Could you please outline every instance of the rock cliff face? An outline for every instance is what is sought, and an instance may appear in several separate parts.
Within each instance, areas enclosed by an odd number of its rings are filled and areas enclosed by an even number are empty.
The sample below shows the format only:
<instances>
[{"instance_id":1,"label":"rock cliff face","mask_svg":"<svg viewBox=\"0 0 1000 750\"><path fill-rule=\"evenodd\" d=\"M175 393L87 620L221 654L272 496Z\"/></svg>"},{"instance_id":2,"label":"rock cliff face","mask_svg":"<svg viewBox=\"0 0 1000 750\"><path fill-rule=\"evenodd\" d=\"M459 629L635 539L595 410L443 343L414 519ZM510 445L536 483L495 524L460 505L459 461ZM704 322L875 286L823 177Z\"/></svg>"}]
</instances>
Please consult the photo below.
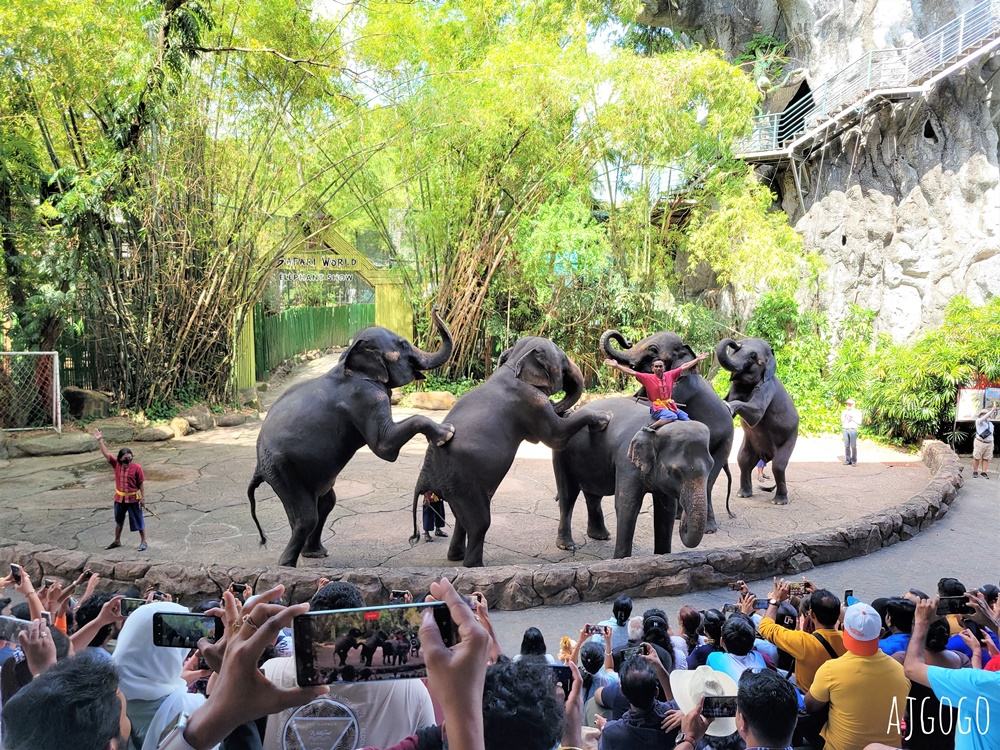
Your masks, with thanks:
<instances>
[{"instance_id":1,"label":"rock cliff face","mask_svg":"<svg viewBox=\"0 0 1000 750\"><path fill-rule=\"evenodd\" d=\"M769 175L780 193L781 205L809 248L821 254L828 264L819 303L836 322L852 302L878 311L877 328L900 341L919 329L941 323L945 305L955 294L965 294L977 303L1000 293L1000 78L1000 54L995 54L945 78L923 97L867 109L858 123L811 154L802 167L802 203L789 170ZM790 40L789 51L797 66L804 68L811 89L816 89L830 75L871 49L908 46L977 4L936 0L758 0L718 4L698 0L690 3L646 2L643 21L693 33L736 56L755 31Z\"/></svg>"}]
</instances>

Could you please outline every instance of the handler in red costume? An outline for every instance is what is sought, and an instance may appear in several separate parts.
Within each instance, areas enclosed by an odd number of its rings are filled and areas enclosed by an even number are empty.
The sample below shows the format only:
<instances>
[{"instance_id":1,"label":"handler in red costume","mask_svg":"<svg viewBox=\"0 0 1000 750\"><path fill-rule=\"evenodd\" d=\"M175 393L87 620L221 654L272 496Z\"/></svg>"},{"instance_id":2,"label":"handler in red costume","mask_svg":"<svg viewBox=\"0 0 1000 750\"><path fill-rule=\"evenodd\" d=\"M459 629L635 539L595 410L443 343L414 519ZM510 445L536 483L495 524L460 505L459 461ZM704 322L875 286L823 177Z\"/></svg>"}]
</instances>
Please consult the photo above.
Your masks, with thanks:
<instances>
[{"instance_id":1,"label":"handler in red costume","mask_svg":"<svg viewBox=\"0 0 1000 750\"><path fill-rule=\"evenodd\" d=\"M654 421L645 429L654 430L675 420L690 421L690 417L678 407L672 398L672 392L674 383L702 361L708 358L710 354L700 354L695 359L667 372L663 360L654 360L652 364L653 374L637 372L610 359L605 359L605 364L635 378L645 387L650 403L650 414Z\"/></svg>"},{"instance_id":2,"label":"handler in red costume","mask_svg":"<svg viewBox=\"0 0 1000 750\"><path fill-rule=\"evenodd\" d=\"M139 531L142 540L136 551L144 551L148 547L144 519L142 511L145 506L144 493L144 474L141 466L133 462L133 453L128 447L120 449L117 458L113 457L107 449L99 430L94 429L93 434L103 455L114 470L116 487L114 500L115 522L115 530L114 541L106 549L113 549L121 546L121 535L126 514L129 520L130 531Z\"/></svg>"}]
</instances>

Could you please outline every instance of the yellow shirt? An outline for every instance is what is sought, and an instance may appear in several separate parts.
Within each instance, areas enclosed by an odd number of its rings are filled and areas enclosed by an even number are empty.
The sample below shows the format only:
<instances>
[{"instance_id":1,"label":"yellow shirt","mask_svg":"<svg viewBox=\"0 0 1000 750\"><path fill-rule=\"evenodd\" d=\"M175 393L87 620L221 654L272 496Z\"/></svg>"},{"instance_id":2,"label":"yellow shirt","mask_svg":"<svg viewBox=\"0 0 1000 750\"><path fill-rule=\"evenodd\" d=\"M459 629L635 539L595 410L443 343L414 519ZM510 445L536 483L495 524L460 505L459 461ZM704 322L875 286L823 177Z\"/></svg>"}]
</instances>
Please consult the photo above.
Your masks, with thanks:
<instances>
[{"instance_id":1,"label":"yellow shirt","mask_svg":"<svg viewBox=\"0 0 1000 750\"><path fill-rule=\"evenodd\" d=\"M796 630L790 630L778 625L772 618L764 617L759 624L758 629L760 636L795 658L795 674L796 684L804 690L809 690L817 670L819 666L830 659L828 651L814 634ZM845 653L841 631L823 628L815 631L824 637L838 656Z\"/></svg>"},{"instance_id":2,"label":"yellow shirt","mask_svg":"<svg viewBox=\"0 0 1000 750\"><path fill-rule=\"evenodd\" d=\"M899 721L905 710L911 682L905 677L902 664L879 650L873 657L859 656L848 652L836 659L827 661L817 670L809 692L816 699L830 704L828 721L821 733L825 741L825 750L860 750L870 743L882 743L897 748L901 747Z\"/></svg>"}]
</instances>

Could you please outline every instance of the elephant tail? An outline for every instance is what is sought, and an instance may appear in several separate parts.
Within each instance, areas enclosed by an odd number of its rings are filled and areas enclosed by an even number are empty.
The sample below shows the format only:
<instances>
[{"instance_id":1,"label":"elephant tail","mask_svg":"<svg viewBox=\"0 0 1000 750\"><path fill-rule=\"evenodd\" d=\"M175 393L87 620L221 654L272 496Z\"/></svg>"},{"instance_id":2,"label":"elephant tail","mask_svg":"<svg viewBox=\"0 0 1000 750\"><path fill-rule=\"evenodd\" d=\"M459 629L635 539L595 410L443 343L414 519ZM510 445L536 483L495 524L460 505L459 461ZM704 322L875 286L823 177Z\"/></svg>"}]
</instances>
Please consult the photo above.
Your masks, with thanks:
<instances>
[{"instance_id":1,"label":"elephant tail","mask_svg":"<svg viewBox=\"0 0 1000 750\"><path fill-rule=\"evenodd\" d=\"M736 518L736 516L730 509L730 499L732 483L732 474L727 462L723 467L723 469L727 477L727 486L726 507L727 513L730 518Z\"/></svg>"},{"instance_id":2,"label":"elephant tail","mask_svg":"<svg viewBox=\"0 0 1000 750\"><path fill-rule=\"evenodd\" d=\"M254 474L248 486L247 493L249 499L251 514L260 535L260 545L266 545L267 539L263 531L256 514L256 508L255 491L264 481L263 474L262 476L256 468Z\"/></svg>"},{"instance_id":3,"label":"elephant tail","mask_svg":"<svg viewBox=\"0 0 1000 750\"><path fill-rule=\"evenodd\" d=\"M408 538L411 545L416 544L420 539L420 535L417 523L417 513L418 501L423 493L420 482L418 484L414 491L412 506L413 528L413 534Z\"/></svg>"}]
</instances>

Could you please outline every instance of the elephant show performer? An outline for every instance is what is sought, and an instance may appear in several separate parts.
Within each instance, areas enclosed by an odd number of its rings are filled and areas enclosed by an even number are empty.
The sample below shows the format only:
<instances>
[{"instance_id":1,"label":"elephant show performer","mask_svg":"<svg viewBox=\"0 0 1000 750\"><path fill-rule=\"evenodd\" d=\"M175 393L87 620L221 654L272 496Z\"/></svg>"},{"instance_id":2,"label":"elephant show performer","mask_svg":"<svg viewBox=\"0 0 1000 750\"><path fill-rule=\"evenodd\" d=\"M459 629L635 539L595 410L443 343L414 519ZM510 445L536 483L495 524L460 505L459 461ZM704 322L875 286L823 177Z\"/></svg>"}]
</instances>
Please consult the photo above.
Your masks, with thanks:
<instances>
[{"instance_id":1,"label":"elephant show performer","mask_svg":"<svg viewBox=\"0 0 1000 750\"><path fill-rule=\"evenodd\" d=\"M145 478L141 466L133 462L132 450L126 447L121 448L116 459L111 455L106 446L99 430L94 429L93 434L97 440L99 449L114 471L115 477L115 493L114 502L115 532L113 542L105 548L109 550L121 547L121 535L126 514L129 520L130 531L139 531L141 539L137 551L145 551L148 547L143 512L145 506L144 485Z\"/></svg>"},{"instance_id":2,"label":"elephant show performer","mask_svg":"<svg viewBox=\"0 0 1000 750\"><path fill-rule=\"evenodd\" d=\"M637 372L611 359L606 359L605 364L627 375L633 376L645 389L650 401L650 414L654 421L644 429L655 431L658 428L675 420L690 421L688 414L679 408L672 398L673 384L701 362L710 356L706 352L670 371L666 371L663 360L652 361L652 374Z\"/></svg>"},{"instance_id":3,"label":"elephant show performer","mask_svg":"<svg viewBox=\"0 0 1000 750\"><path fill-rule=\"evenodd\" d=\"M445 500L433 492L428 491L423 494L423 503L422 522L425 542L432 542L431 530L438 537L445 537L449 535L442 530L445 524Z\"/></svg>"}]
</instances>

